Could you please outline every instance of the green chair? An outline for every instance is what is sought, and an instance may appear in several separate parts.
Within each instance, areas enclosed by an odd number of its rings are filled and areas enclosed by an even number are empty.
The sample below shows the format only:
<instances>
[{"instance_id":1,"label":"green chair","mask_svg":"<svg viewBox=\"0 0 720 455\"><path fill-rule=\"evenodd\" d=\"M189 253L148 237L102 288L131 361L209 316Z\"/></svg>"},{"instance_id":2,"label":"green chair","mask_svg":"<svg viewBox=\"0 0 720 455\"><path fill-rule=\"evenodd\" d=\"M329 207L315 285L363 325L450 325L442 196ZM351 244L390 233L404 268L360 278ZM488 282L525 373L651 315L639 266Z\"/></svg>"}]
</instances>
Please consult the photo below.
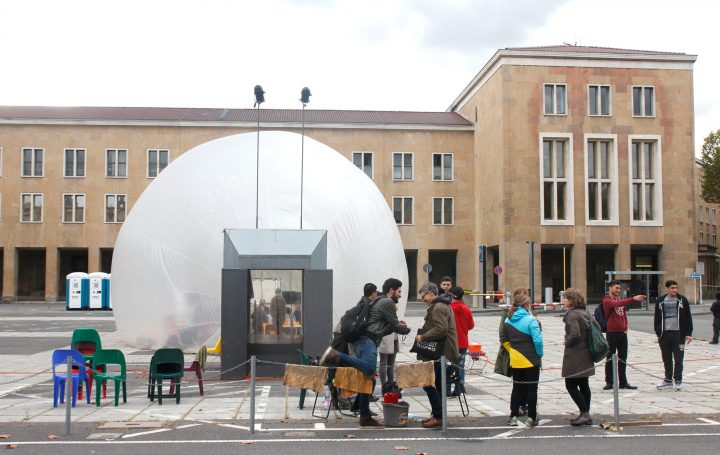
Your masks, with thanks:
<instances>
[{"instance_id":1,"label":"green chair","mask_svg":"<svg viewBox=\"0 0 720 455\"><path fill-rule=\"evenodd\" d=\"M313 365L313 360L311 360L303 350L297 349L300 356L301 365ZM300 393L299 404L299 409L303 409L307 391L306 389L301 389ZM317 360L315 360L315 365L317 365Z\"/></svg>"},{"instance_id":2,"label":"green chair","mask_svg":"<svg viewBox=\"0 0 720 455\"><path fill-rule=\"evenodd\" d=\"M164 348L156 351L151 359L149 377L149 387L148 391L150 400L154 402L155 394L155 385L157 385L158 404L162 406L162 381L166 379L170 380L171 386L174 386L174 395L177 404L180 402L180 380L184 374L184 356L182 351L177 348ZM172 397L173 395L166 395L166 397Z\"/></svg>"},{"instance_id":3,"label":"green chair","mask_svg":"<svg viewBox=\"0 0 720 455\"><path fill-rule=\"evenodd\" d=\"M123 403L127 403L126 382L126 364L124 356L120 350L114 349L101 350L95 352L93 360L96 371L94 375L97 383L96 388L96 406L100 406L101 385L105 386L106 382L112 380L115 387L115 406L118 406L120 386L122 386L123 398ZM119 368L120 371L115 371Z\"/></svg>"},{"instance_id":4,"label":"green chair","mask_svg":"<svg viewBox=\"0 0 720 455\"><path fill-rule=\"evenodd\" d=\"M99 334L95 328L78 328L73 331L70 348L81 352L88 368L89 380L87 388L87 395L90 396L92 392L92 386L94 378L94 365L93 358L96 351L102 349L101 340ZM103 387L103 398L106 398L106 389ZM79 390L79 397L82 397L82 387Z\"/></svg>"}]
</instances>

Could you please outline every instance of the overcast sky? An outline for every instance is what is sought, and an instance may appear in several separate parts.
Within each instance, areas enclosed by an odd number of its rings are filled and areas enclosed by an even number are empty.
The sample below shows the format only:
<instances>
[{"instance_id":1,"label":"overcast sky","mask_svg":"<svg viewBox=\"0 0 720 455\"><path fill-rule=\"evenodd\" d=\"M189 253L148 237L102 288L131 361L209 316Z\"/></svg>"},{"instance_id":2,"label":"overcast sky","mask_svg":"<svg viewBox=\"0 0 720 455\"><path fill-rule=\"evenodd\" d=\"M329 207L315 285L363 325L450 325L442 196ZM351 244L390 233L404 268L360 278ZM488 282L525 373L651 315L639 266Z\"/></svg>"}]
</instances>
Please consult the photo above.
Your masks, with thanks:
<instances>
[{"instance_id":1,"label":"overcast sky","mask_svg":"<svg viewBox=\"0 0 720 455\"><path fill-rule=\"evenodd\" d=\"M267 93L264 108L298 108L300 89L307 85L313 93L309 109L348 109L444 111L498 48L576 43L582 45L679 52L698 55L695 70L696 145L711 131L720 129L720 93L718 89L720 4L717 0L361 0L227 0L120 0L1 0L0 5L0 105L159 106L248 108L253 106L253 86L260 83Z\"/></svg>"}]
</instances>

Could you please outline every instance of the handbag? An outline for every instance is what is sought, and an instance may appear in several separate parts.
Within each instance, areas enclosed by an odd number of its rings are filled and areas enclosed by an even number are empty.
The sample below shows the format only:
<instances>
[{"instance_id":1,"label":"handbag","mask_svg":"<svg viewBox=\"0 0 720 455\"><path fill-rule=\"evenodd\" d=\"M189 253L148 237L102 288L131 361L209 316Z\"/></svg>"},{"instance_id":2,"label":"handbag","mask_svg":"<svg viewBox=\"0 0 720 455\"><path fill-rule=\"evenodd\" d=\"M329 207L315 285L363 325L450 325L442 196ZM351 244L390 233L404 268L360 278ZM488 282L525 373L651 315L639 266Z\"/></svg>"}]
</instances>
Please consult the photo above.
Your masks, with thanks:
<instances>
[{"instance_id":1,"label":"handbag","mask_svg":"<svg viewBox=\"0 0 720 455\"><path fill-rule=\"evenodd\" d=\"M501 345L499 349L495 364L494 372L508 377L512 376L510 365L510 355L508 351Z\"/></svg>"},{"instance_id":2,"label":"handbag","mask_svg":"<svg viewBox=\"0 0 720 455\"><path fill-rule=\"evenodd\" d=\"M588 333L588 347L591 358L595 364L606 358L609 351L609 345L602 333L600 326L588 312L588 322L589 326Z\"/></svg>"},{"instance_id":3,"label":"handbag","mask_svg":"<svg viewBox=\"0 0 720 455\"><path fill-rule=\"evenodd\" d=\"M418 354L425 358L432 360L439 360L443 354L444 350L444 344L445 338L435 341L419 341L421 342L414 341L413 345L410 350L410 351ZM421 335L423 330L419 329L417 334Z\"/></svg>"}]
</instances>

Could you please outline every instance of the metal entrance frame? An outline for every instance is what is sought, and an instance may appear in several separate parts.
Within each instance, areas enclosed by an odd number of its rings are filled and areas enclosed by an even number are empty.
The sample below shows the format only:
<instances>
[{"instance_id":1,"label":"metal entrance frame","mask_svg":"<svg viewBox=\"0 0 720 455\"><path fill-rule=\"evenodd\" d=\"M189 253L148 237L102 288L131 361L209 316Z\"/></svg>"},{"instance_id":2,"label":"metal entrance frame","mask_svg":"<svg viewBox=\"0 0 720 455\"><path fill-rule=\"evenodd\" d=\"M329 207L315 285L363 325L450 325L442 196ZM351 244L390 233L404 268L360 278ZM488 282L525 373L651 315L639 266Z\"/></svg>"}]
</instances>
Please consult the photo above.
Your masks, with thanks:
<instances>
[{"instance_id":1,"label":"metal entrance frame","mask_svg":"<svg viewBox=\"0 0 720 455\"><path fill-rule=\"evenodd\" d=\"M655 275L660 276L666 273L663 271L606 271L605 273L607 277L606 283L612 281L615 275L627 275L634 276L643 275L646 287L646 293L647 299L640 304L647 310L649 306L650 286L650 276Z\"/></svg>"}]
</instances>

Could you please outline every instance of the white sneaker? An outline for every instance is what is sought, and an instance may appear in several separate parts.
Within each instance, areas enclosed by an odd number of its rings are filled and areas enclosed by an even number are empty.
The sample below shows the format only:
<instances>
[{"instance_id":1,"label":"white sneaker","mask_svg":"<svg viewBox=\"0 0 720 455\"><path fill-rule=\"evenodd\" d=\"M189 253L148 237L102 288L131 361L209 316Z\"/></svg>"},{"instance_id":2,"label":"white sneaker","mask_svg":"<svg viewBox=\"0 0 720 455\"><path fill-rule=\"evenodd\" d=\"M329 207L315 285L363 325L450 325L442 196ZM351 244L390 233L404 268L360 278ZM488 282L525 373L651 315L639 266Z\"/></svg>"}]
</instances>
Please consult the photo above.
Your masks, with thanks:
<instances>
[{"instance_id":1,"label":"white sneaker","mask_svg":"<svg viewBox=\"0 0 720 455\"><path fill-rule=\"evenodd\" d=\"M676 391L679 391L683 389L684 387L683 383L681 382L677 382L674 387Z\"/></svg>"},{"instance_id":2,"label":"white sneaker","mask_svg":"<svg viewBox=\"0 0 720 455\"><path fill-rule=\"evenodd\" d=\"M669 389L673 388L673 382L671 381L665 380L658 384L657 385L657 389L661 390L665 389Z\"/></svg>"}]
</instances>

